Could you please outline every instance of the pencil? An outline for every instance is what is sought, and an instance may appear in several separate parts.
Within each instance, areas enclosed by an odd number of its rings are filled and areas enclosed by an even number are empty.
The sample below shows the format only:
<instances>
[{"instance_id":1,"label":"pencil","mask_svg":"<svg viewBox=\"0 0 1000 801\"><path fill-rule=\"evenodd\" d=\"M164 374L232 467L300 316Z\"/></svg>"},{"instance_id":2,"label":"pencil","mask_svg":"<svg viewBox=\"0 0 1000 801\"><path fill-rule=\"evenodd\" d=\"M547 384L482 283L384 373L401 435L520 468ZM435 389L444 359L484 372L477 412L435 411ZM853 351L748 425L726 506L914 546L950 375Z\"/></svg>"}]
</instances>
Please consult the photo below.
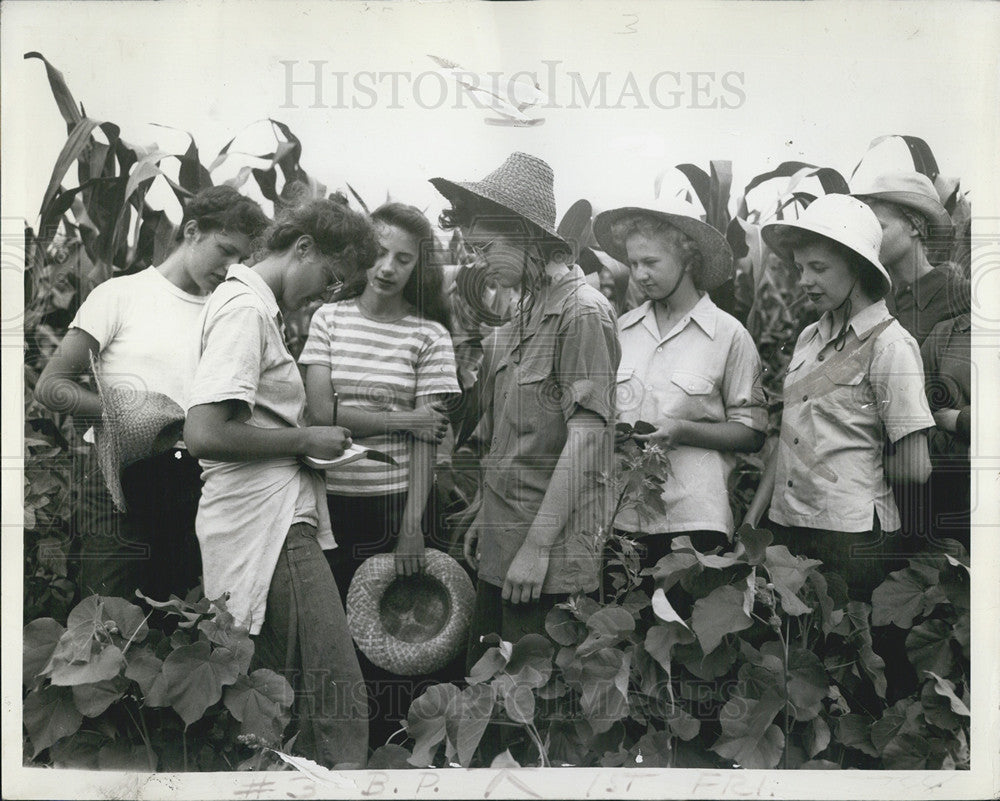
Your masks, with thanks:
<instances>
[{"instance_id":1,"label":"pencil","mask_svg":"<svg viewBox=\"0 0 1000 801\"><path fill-rule=\"evenodd\" d=\"M339 395L335 390L333 393L333 416L332 425L336 426L337 424L338 411Z\"/></svg>"}]
</instances>

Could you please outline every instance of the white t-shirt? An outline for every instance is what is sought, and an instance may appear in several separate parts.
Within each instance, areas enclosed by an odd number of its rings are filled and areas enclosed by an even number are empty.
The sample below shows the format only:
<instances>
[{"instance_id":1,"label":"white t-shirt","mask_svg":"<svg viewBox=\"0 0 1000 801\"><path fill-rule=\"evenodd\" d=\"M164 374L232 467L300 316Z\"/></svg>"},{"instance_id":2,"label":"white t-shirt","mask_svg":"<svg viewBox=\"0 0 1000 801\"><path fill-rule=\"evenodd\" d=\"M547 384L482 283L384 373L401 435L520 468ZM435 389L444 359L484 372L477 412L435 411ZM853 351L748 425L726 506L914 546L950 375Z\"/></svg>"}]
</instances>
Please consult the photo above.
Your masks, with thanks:
<instances>
[{"instance_id":1,"label":"white t-shirt","mask_svg":"<svg viewBox=\"0 0 1000 801\"><path fill-rule=\"evenodd\" d=\"M139 273L107 280L95 288L80 307L69 327L81 329L95 338L99 346L98 366L104 379L115 385L125 383L138 389L163 393L185 408L187 390L196 367L198 321L208 296L191 295L173 284L154 266Z\"/></svg>"}]
</instances>

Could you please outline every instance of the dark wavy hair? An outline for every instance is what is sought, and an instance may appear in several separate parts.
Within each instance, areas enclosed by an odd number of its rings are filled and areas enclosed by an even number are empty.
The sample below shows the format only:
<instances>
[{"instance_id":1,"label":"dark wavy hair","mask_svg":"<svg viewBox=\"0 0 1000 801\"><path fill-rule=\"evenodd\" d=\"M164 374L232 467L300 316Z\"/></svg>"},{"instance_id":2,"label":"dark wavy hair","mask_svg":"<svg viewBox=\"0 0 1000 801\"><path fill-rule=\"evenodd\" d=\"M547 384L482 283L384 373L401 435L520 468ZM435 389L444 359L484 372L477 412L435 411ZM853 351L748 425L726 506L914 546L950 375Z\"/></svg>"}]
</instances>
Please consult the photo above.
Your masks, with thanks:
<instances>
[{"instance_id":1,"label":"dark wavy hair","mask_svg":"<svg viewBox=\"0 0 1000 801\"><path fill-rule=\"evenodd\" d=\"M402 292L403 298L416 309L421 317L440 323L451 333L452 327L450 313L444 294L444 275L441 252L431 224L424 214L414 206L396 202L389 202L376 209L371 216L372 222L397 227L413 237L418 243L417 261ZM339 294L340 300L359 296L363 292L366 282L364 276L359 276Z\"/></svg>"},{"instance_id":2,"label":"dark wavy hair","mask_svg":"<svg viewBox=\"0 0 1000 801\"><path fill-rule=\"evenodd\" d=\"M809 231L793 230L782 239L782 243L789 251L809 245L818 244L825 246L833 253L844 261L853 275L857 277L858 286L865 295L876 302L884 296L884 278L868 260L852 249L826 236Z\"/></svg>"},{"instance_id":3,"label":"dark wavy hair","mask_svg":"<svg viewBox=\"0 0 1000 801\"><path fill-rule=\"evenodd\" d=\"M253 241L259 238L270 222L258 203L243 195L234 188L227 185L205 188L189 199L184 205L182 221L175 234L176 241L183 241L183 228L190 221L195 221L202 232L223 231L244 234Z\"/></svg>"},{"instance_id":4,"label":"dark wavy hair","mask_svg":"<svg viewBox=\"0 0 1000 801\"><path fill-rule=\"evenodd\" d=\"M327 199L314 199L282 210L265 235L264 245L271 252L281 252L291 247L300 236L307 235L313 239L320 252L363 270L368 269L375 262L378 251L378 240L370 220L364 215L351 209L343 203Z\"/></svg>"}]
</instances>

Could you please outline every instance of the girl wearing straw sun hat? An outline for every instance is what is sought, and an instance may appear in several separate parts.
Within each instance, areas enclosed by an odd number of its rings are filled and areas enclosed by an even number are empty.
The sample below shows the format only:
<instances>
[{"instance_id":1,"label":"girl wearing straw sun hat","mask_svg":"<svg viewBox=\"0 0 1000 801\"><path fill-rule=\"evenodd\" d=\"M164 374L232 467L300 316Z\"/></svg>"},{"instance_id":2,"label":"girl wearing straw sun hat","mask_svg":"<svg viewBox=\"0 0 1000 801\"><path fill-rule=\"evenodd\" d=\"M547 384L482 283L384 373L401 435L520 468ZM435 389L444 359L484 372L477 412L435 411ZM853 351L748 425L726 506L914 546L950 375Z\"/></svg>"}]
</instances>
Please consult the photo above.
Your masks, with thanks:
<instances>
[{"instance_id":1,"label":"girl wearing straw sun hat","mask_svg":"<svg viewBox=\"0 0 1000 801\"><path fill-rule=\"evenodd\" d=\"M470 668L487 649L480 637L493 632L515 643L523 634L543 631L547 610L570 593L597 589L600 555L593 541L609 500L596 476L611 469L613 411L612 390L620 354L611 306L598 290L587 284L579 267L572 264L570 245L557 233L552 170L541 158L517 152L481 181L458 182L436 177L431 182L451 204L440 219L445 228L457 228L477 254L479 267L490 281L519 291L514 318L499 328L483 365L480 391L484 410L479 432L490 445L484 466L480 508L465 537L465 557L478 571L477 597L471 625L467 663Z\"/></svg>"},{"instance_id":2,"label":"girl wearing straw sun hat","mask_svg":"<svg viewBox=\"0 0 1000 801\"><path fill-rule=\"evenodd\" d=\"M611 257L629 265L631 276L649 299L617 321L623 354L617 377L617 403L620 421L633 424L642 419L657 430L634 438L667 446L672 473L663 488L664 513L642 517L629 509L619 515L618 528L641 539L646 548L645 564L652 565L670 551L670 540L686 534L695 546L705 550L726 543L734 528L727 493L727 478L733 467L732 452L757 450L763 445L767 418L760 378L761 364L754 343L743 325L714 304L707 293L731 277L733 261L725 236L701 220L692 204L676 199L663 199L610 210L597 215L594 227L598 243Z\"/></svg>"},{"instance_id":3,"label":"girl wearing straw sun hat","mask_svg":"<svg viewBox=\"0 0 1000 801\"><path fill-rule=\"evenodd\" d=\"M883 299L890 290L891 278L879 259L882 231L877 218L866 205L847 195L834 194L819 197L794 221L764 225L762 237L778 255L795 265L800 286L822 316L800 334L784 380L784 407L780 434L745 520L755 526L767 508L776 542L821 561L848 578L850 598L869 602L872 591L892 568L889 558L900 553L900 517L887 479L908 483L925 483L930 470L925 430L934 425L924 393L922 365L915 341L889 313Z\"/></svg>"}]
</instances>

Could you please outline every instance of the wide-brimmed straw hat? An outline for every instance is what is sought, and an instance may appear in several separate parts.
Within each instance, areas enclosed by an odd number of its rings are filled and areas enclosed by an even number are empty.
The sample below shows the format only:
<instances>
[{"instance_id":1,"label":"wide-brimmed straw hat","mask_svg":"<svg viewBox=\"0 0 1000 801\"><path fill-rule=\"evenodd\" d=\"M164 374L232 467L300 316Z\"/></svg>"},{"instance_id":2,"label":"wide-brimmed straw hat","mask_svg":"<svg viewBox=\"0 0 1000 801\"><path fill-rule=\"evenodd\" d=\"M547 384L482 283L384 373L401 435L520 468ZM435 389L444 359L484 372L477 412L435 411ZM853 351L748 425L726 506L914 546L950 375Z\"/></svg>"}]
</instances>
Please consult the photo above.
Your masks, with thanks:
<instances>
[{"instance_id":1,"label":"wide-brimmed straw hat","mask_svg":"<svg viewBox=\"0 0 1000 801\"><path fill-rule=\"evenodd\" d=\"M124 512L128 510L121 483L121 470L142 460L162 454L172 448L182 436L185 417L183 408L167 395L142 389L128 383L110 384L97 367L92 356L91 361L101 403L101 424L95 427L95 444L98 462L110 494L117 508Z\"/></svg>"},{"instance_id":2,"label":"wide-brimmed straw hat","mask_svg":"<svg viewBox=\"0 0 1000 801\"><path fill-rule=\"evenodd\" d=\"M662 220L693 240L702 255L704 271L700 281L702 290L709 291L718 287L733 276L733 255L724 235L713 227L702 221L695 206L681 199L671 197L644 201L636 204L610 209L597 215L593 222L594 234L601 249L618 261L628 265L628 256L625 242L615 235L614 228L617 223L630 216L642 216Z\"/></svg>"},{"instance_id":3,"label":"wide-brimmed straw hat","mask_svg":"<svg viewBox=\"0 0 1000 801\"><path fill-rule=\"evenodd\" d=\"M855 198L884 201L903 206L916 212L925 218L939 233L943 230L950 230L952 226L951 217L940 201L938 192L928 177L915 171L895 171L884 173L856 184L852 184L852 194Z\"/></svg>"},{"instance_id":4,"label":"wide-brimmed straw hat","mask_svg":"<svg viewBox=\"0 0 1000 801\"><path fill-rule=\"evenodd\" d=\"M348 591L346 612L349 630L358 647L373 664L398 675L423 675L444 667L465 647L474 604L475 592L470 578L456 560L441 551L425 548L425 571L409 577L398 577L395 570L395 559L392 553L378 554L367 559L356 571Z\"/></svg>"},{"instance_id":5,"label":"wide-brimmed straw hat","mask_svg":"<svg viewBox=\"0 0 1000 801\"><path fill-rule=\"evenodd\" d=\"M557 231L553 171L545 161L535 156L521 152L513 152L501 166L479 181L454 181L440 177L429 179L433 186L449 201L465 198L484 200L523 218L554 241L571 246Z\"/></svg>"},{"instance_id":6,"label":"wide-brimmed straw hat","mask_svg":"<svg viewBox=\"0 0 1000 801\"><path fill-rule=\"evenodd\" d=\"M762 238L780 257L788 261L793 259L791 247L798 232L808 232L821 235L848 248L863 258L882 279L882 297L888 293L892 284L889 273L879 260L879 252L882 240L882 228L873 211L863 202L851 196L842 194L832 194L819 197L808 206L797 220L766 224L761 230Z\"/></svg>"}]
</instances>

